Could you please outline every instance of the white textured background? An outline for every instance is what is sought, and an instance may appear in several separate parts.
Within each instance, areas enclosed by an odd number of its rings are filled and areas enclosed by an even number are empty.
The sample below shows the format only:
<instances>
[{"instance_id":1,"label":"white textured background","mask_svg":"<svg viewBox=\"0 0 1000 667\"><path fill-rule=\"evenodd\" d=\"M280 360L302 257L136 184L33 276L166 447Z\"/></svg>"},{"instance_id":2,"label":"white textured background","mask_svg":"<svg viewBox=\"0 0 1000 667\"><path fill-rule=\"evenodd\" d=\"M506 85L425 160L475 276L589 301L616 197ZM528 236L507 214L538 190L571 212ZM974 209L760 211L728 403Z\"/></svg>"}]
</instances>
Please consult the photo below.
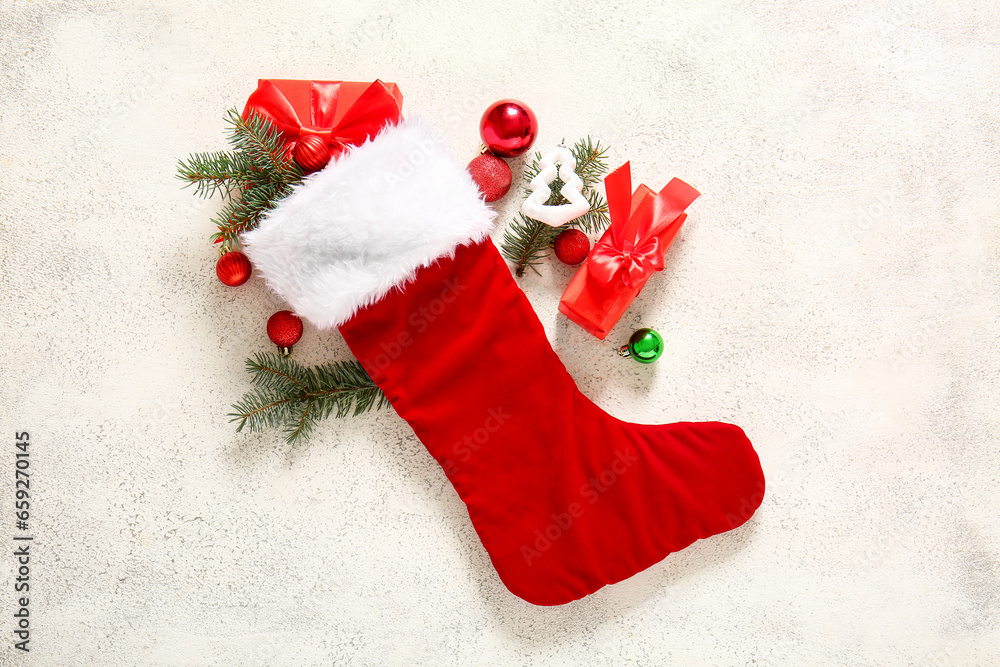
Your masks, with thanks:
<instances>
[{"instance_id":1,"label":"white textured background","mask_svg":"<svg viewBox=\"0 0 1000 667\"><path fill-rule=\"evenodd\" d=\"M141 2L0 0L0 420L1 664L10 665L1000 665L1000 413L998 409L998 119L1000 15L994 2L925 0L885 3L738 0L558 3L402 2ZM717 418L742 425L758 448L769 494L753 521L735 531L694 545L630 580L562 608L536 608L507 593L489 564L460 500L404 422L390 411L325 424L308 447L287 447L278 433L236 434L224 415L247 386L244 358L269 347L262 325L281 305L257 278L235 290L215 279L210 217L219 204L197 201L174 180L175 161L191 152L225 148L223 111L243 103L260 77L396 81L406 106L437 118L461 162L477 153L479 115L495 99L514 96L531 104L540 119L539 149L589 134L612 144L612 167L630 158L634 176L657 189L676 175L704 192L667 261L604 344L557 315L557 301L572 272L552 263L522 282L554 345L585 393L618 417L647 422ZM31 431L33 487L32 654L12 654L12 472L14 430ZM651 368L617 360L612 351L641 324L663 332L669 351ZM307 329L295 358L309 364L348 357L341 338ZM506 222L520 197L511 194L500 211Z\"/></svg>"}]
</instances>

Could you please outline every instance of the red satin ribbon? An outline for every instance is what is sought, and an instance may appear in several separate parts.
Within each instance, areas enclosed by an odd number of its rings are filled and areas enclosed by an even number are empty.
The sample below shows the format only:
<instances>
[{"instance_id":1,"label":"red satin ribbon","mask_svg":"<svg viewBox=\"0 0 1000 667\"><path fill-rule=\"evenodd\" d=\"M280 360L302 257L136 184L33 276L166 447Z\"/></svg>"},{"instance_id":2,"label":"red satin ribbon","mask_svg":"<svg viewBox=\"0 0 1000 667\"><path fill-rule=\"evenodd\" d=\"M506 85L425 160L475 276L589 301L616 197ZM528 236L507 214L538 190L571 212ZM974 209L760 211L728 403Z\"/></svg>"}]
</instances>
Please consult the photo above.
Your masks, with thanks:
<instances>
[{"instance_id":1,"label":"red satin ribbon","mask_svg":"<svg viewBox=\"0 0 1000 667\"><path fill-rule=\"evenodd\" d=\"M683 214L685 210L701 193L679 179L673 179L654 197L643 201L634 212L630 212L632 197L630 163L628 161L604 179L610 222L610 231L595 245L587 264L590 274L600 282L606 284L619 280L627 287L638 285L651 274L664 268L664 248L656 235Z\"/></svg>"},{"instance_id":2,"label":"red satin ribbon","mask_svg":"<svg viewBox=\"0 0 1000 667\"><path fill-rule=\"evenodd\" d=\"M341 84L358 85L347 82L312 81L309 89L308 120L301 120L289 96L270 80L261 80L257 88L248 100L243 114L246 118L252 110L269 119L289 142L309 134L319 135L327 139L331 150L335 154L348 145L359 145L377 134L385 125L397 123L401 118L401 96L394 95L393 89L398 90L378 80L371 83L335 124L341 95Z\"/></svg>"}]
</instances>

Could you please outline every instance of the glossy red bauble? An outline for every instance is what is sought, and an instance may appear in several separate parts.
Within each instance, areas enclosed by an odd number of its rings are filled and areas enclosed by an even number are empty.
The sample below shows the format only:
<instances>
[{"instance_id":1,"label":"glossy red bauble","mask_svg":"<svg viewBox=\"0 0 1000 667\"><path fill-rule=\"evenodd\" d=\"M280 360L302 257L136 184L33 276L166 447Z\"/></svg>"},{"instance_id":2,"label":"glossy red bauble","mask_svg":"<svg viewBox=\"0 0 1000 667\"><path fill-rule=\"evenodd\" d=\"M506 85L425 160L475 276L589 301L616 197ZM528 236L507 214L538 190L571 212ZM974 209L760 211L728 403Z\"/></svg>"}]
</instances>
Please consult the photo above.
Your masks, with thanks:
<instances>
[{"instance_id":1,"label":"glossy red bauble","mask_svg":"<svg viewBox=\"0 0 1000 667\"><path fill-rule=\"evenodd\" d=\"M239 251L231 251L222 255L217 262L216 267L217 278L225 285L234 287L239 286L247 282L251 276L252 270L252 266L247 256L243 253Z\"/></svg>"},{"instance_id":2,"label":"glossy red bauble","mask_svg":"<svg viewBox=\"0 0 1000 667\"><path fill-rule=\"evenodd\" d=\"M296 140L293 152L294 161L308 174L319 170L326 166L330 159L331 153L327 140L317 134L308 134Z\"/></svg>"},{"instance_id":3,"label":"glossy red bauble","mask_svg":"<svg viewBox=\"0 0 1000 667\"><path fill-rule=\"evenodd\" d=\"M487 202L494 202L506 195L512 185L512 173L510 168L504 160L491 154L486 153L476 157L468 164L467 169Z\"/></svg>"},{"instance_id":4,"label":"glossy red bauble","mask_svg":"<svg viewBox=\"0 0 1000 667\"><path fill-rule=\"evenodd\" d=\"M581 231L577 229L567 229L559 234L555 239L553 243L554 251L558 259L565 264L574 265L581 263L585 260L590 251L590 242L586 235Z\"/></svg>"},{"instance_id":5,"label":"glossy red bauble","mask_svg":"<svg viewBox=\"0 0 1000 667\"><path fill-rule=\"evenodd\" d=\"M275 312L267 321L267 333L270 340L279 347L282 354L286 356L290 353L293 345L300 340L303 330L303 324L301 319L289 310Z\"/></svg>"},{"instance_id":6,"label":"glossy red bauble","mask_svg":"<svg viewBox=\"0 0 1000 667\"><path fill-rule=\"evenodd\" d=\"M527 151L534 142L538 131L538 123L534 113L528 106L517 100L505 99L494 103L483 114L480 124L480 132L482 140L491 153L501 157L515 157Z\"/></svg>"}]
</instances>

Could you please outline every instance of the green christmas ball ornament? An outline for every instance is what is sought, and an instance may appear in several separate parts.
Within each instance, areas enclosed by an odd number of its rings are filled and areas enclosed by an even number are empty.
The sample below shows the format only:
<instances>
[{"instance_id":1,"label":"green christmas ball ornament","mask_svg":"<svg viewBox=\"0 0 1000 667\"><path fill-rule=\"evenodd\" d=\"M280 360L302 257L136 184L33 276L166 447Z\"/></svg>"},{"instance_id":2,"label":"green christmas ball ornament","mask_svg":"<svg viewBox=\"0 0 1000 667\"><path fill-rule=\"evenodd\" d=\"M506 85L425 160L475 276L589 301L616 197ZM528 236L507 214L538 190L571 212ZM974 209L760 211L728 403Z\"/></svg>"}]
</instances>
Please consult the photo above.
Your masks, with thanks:
<instances>
[{"instance_id":1,"label":"green christmas ball ornament","mask_svg":"<svg viewBox=\"0 0 1000 667\"><path fill-rule=\"evenodd\" d=\"M627 345L621 347L618 353L621 357L631 358L641 363L648 364L654 362L662 355L664 348L664 341L658 332L649 328L642 328L632 334Z\"/></svg>"}]
</instances>

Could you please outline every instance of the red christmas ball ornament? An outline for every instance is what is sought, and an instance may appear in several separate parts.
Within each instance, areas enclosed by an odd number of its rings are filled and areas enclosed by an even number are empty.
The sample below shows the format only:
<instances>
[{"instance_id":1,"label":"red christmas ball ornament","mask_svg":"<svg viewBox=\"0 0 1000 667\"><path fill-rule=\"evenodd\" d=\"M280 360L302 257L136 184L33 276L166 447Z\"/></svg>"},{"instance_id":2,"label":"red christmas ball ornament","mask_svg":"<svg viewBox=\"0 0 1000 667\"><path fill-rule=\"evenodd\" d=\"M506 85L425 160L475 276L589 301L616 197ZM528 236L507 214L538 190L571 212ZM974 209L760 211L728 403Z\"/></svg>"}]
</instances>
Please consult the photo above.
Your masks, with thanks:
<instances>
[{"instance_id":1,"label":"red christmas ball ornament","mask_svg":"<svg viewBox=\"0 0 1000 667\"><path fill-rule=\"evenodd\" d=\"M520 155L529 149L534 142L538 131L538 122L532 110L521 101L510 99L504 99L491 104L481 118L480 131L482 141L491 152L498 156L508 158Z\"/></svg>"},{"instance_id":2,"label":"red christmas ball ornament","mask_svg":"<svg viewBox=\"0 0 1000 667\"><path fill-rule=\"evenodd\" d=\"M231 251L222 255L217 262L216 267L217 278L225 285L234 287L239 286L247 282L251 276L252 270L252 266L247 256L243 253L239 251Z\"/></svg>"},{"instance_id":3,"label":"red christmas ball ornament","mask_svg":"<svg viewBox=\"0 0 1000 667\"><path fill-rule=\"evenodd\" d=\"M591 248L589 239L583 232L577 229L567 229L557 235L553 243L554 251L557 258L562 262L569 265L575 265L584 261L589 253Z\"/></svg>"},{"instance_id":4,"label":"red christmas ball ornament","mask_svg":"<svg viewBox=\"0 0 1000 667\"><path fill-rule=\"evenodd\" d=\"M296 140L293 152L294 161L308 174L320 170L330 161L331 153L328 143L323 137L315 134L308 134Z\"/></svg>"},{"instance_id":5,"label":"red christmas ball ornament","mask_svg":"<svg viewBox=\"0 0 1000 667\"><path fill-rule=\"evenodd\" d=\"M506 195L512 185L512 173L510 168L504 160L492 154L485 153L473 159L468 165L467 169L487 202L494 202Z\"/></svg>"},{"instance_id":6,"label":"red christmas ball ornament","mask_svg":"<svg viewBox=\"0 0 1000 667\"><path fill-rule=\"evenodd\" d=\"M287 309L274 313L267 322L267 333L270 340L276 345L283 356L289 356L295 343L299 341L303 332L303 324L300 318Z\"/></svg>"}]
</instances>

